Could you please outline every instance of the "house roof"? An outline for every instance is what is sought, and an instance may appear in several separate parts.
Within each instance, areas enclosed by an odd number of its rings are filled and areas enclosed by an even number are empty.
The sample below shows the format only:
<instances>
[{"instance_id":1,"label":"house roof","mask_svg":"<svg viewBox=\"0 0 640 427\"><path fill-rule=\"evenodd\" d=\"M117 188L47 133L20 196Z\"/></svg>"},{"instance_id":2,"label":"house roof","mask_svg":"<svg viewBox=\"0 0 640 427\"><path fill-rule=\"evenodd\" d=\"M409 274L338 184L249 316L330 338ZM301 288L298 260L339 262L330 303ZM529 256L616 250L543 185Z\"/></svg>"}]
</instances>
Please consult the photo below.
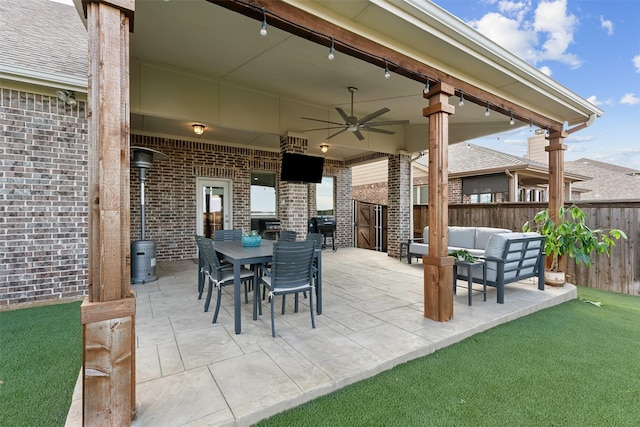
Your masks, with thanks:
<instances>
[{"instance_id":1,"label":"house roof","mask_svg":"<svg viewBox=\"0 0 640 427\"><path fill-rule=\"evenodd\" d=\"M592 179L581 182L575 186L581 193L580 200L635 200L640 199L640 171L614 165L589 159L583 158L575 161L565 162L565 170L574 173L592 176Z\"/></svg>"},{"instance_id":2,"label":"house roof","mask_svg":"<svg viewBox=\"0 0 640 427\"><path fill-rule=\"evenodd\" d=\"M88 60L87 33L73 6L47 0L5 0L0 3L0 78L15 81L83 92L87 92L87 68Z\"/></svg>"},{"instance_id":3,"label":"house roof","mask_svg":"<svg viewBox=\"0 0 640 427\"><path fill-rule=\"evenodd\" d=\"M453 178L460 177L484 175L496 173L502 173L508 170L512 172L518 171L531 173L542 177L548 175L548 165L540 162L498 151L477 145L464 142L450 145L448 153L449 167L449 177ZM581 174L565 172L565 180L573 182L590 178ZM416 161L426 167L428 167L428 156L425 151L425 155Z\"/></svg>"}]
</instances>

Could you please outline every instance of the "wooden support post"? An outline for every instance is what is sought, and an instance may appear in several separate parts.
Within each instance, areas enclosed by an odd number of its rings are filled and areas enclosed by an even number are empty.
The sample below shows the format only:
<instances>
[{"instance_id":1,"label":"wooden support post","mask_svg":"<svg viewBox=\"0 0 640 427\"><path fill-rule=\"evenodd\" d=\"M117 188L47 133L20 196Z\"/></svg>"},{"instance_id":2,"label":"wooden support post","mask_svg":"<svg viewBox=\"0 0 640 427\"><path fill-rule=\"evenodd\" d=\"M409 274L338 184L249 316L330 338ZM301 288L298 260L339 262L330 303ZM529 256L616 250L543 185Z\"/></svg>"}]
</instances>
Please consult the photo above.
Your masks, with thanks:
<instances>
[{"instance_id":1,"label":"wooden support post","mask_svg":"<svg viewBox=\"0 0 640 427\"><path fill-rule=\"evenodd\" d=\"M423 115L429 119L429 255L423 257L424 271L424 315L432 320L441 321L447 321L453 319L453 258L448 256L448 116L455 113L455 108L448 103L448 98L454 94L454 86L439 82L424 96L429 99L429 106L423 109Z\"/></svg>"},{"instance_id":2,"label":"wooden support post","mask_svg":"<svg viewBox=\"0 0 640 427\"><path fill-rule=\"evenodd\" d=\"M135 296L130 289L130 236L129 198L130 194L129 145L129 33L135 4L135 0L83 0L83 7L87 20L89 63L88 97L89 145L89 266L88 271L89 293L81 308L81 317L83 329L83 425L120 426L128 425L135 415Z\"/></svg>"},{"instance_id":3,"label":"wooden support post","mask_svg":"<svg viewBox=\"0 0 640 427\"><path fill-rule=\"evenodd\" d=\"M549 158L549 193L548 210L551 217L555 223L558 218L559 208L564 206L565 200L564 187L564 152L567 147L563 143L563 139L567 136L566 132L560 131L552 131L549 136L549 145L544 148L548 152ZM558 259L558 265L562 271L566 271L567 257L563 256ZM551 263L550 257L547 257L545 264L549 267Z\"/></svg>"}]
</instances>

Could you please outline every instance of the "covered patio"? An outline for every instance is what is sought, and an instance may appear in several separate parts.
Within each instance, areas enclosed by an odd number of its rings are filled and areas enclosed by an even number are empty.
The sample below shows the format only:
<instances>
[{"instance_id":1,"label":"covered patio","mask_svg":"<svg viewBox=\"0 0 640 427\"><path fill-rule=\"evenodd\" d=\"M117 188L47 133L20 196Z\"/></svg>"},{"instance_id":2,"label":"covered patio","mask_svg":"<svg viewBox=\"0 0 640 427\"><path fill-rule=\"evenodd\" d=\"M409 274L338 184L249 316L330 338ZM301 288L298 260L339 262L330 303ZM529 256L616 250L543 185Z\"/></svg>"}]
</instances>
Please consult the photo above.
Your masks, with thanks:
<instances>
[{"instance_id":1,"label":"covered patio","mask_svg":"<svg viewBox=\"0 0 640 427\"><path fill-rule=\"evenodd\" d=\"M576 297L576 287L568 284L561 288L548 287L542 292L532 280L506 286L505 304L496 304L494 288L489 289L486 303L479 294L473 295L473 305L468 307L466 290L459 288L454 300L454 320L444 323L425 318L422 313L422 266L406 264L383 253L353 248L341 248L336 253L326 249L323 254L323 314L316 317L316 328L312 330L305 299L298 313L294 313L291 297L284 316L276 315L277 338L271 338L268 303L263 302L264 314L256 321L252 321L251 304L243 304L243 333L234 334L232 292L225 290L219 323L211 325L212 312L203 313L203 300L197 300L197 264L190 260L162 263L158 267L159 281L132 287L137 294L136 343L137 419L132 422L133 426L231 425L247 426L269 416L368 377L402 363L428 354L495 326ZM82 387L80 377L66 427L81 426Z\"/></svg>"},{"instance_id":2,"label":"covered patio","mask_svg":"<svg viewBox=\"0 0 640 427\"><path fill-rule=\"evenodd\" d=\"M447 255L448 144L527 125L549 131L550 211L563 204L563 138L593 122L603 112L429 1L418 0L290 1L194 1L75 0L79 15L85 20L89 38L88 133L89 242L88 295L81 312L84 334L84 395L98 398L84 400L84 423L125 425L128 419L145 411L136 407L136 351L142 352L135 327L144 328L144 322L136 319L136 297L130 286L131 240L136 237L140 216L130 195L136 176L130 169L130 146L135 144L162 151L170 157L166 167L157 167L155 212L166 209L148 229L159 244L160 260L193 258L195 250L192 237L196 229L195 186L200 178L222 179L231 187L233 211L225 228L251 228L250 188L252 170L279 175L283 153L323 156L320 145L328 144L323 176L334 177L336 240L341 249L350 245L352 235L351 166L383 158L389 159L388 255L394 258L411 231L411 161L419 152L429 149L429 253L417 274L416 314L441 322L453 321L453 258ZM316 214L314 185L277 180L277 214L284 227L306 235L308 218ZM373 115L383 131L375 131L360 124ZM357 103L350 109L347 87L358 87ZM194 136L192 124L205 125L201 136ZM351 287L351 281L336 278L335 286ZM340 379L330 387L343 385Z\"/></svg>"}]
</instances>

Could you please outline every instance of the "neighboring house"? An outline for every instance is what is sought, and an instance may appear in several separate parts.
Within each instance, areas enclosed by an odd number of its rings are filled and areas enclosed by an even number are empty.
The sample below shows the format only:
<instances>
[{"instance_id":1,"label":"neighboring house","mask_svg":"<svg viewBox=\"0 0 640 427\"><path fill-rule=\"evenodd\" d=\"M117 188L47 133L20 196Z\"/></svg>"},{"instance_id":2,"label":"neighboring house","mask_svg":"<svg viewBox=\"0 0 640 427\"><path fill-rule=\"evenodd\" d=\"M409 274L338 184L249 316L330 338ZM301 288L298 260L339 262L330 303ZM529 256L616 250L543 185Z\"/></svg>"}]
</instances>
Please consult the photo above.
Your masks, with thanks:
<instances>
[{"instance_id":1,"label":"neighboring house","mask_svg":"<svg viewBox=\"0 0 640 427\"><path fill-rule=\"evenodd\" d=\"M607 163L583 158L573 161L565 162L565 169L572 172L590 176L592 179L585 180L574 186L581 191L580 200L636 200L640 199L640 171Z\"/></svg>"},{"instance_id":2,"label":"neighboring house","mask_svg":"<svg viewBox=\"0 0 640 427\"><path fill-rule=\"evenodd\" d=\"M548 187L549 173L547 164L464 142L449 145L449 203L496 203L512 201L517 202L539 202L548 200ZM387 166L385 160L353 168L353 200L386 205ZM428 204L428 150L421 155L414 158L413 167L413 205ZM566 194L571 194L571 199L576 199L581 196L574 188L574 183L590 178L582 174L565 172Z\"/></svg>"}]
</instances>

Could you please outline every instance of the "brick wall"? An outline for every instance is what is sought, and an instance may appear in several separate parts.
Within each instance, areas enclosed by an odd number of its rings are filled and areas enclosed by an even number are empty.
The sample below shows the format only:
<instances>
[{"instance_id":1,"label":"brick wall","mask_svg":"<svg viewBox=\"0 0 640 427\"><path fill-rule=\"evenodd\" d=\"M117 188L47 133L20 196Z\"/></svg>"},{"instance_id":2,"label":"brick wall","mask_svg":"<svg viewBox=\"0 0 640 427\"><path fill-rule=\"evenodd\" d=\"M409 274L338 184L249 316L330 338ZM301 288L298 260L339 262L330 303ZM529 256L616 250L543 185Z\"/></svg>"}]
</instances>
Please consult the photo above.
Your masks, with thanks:
<instances>
[{"instance_id":1,"label":"brick wall","mask_svg":"<svg viewBox=\"0 0 640 427\"><path fill-rule=\"evenodd\" d=\"M352 190L352 196L353 200L362 202L382 205L386 206L388 203L388 187L386 182L381 183L369 184L364 185L354 186Z\"/></svg>"},{"instance_id":2,"label":"brick wall","mask_svg":"<svg viewBox=\"0 0 640 427\"><path fill-rule=\"evenodd\" d=\"M52 96L0 88L0 225L0 310L12 307L35 304L58 299L78 298L85 294L87 283L87 195L88 181L86 136L87 132L86 103L80 102L72 107Z\"/></svg>"},{"instance_id":3,"label":"brick wall","mask_svg":"<svg viewBox=\"0 0 640 427\"><path fill-rule=\"evenodd\" d=\"M390 155L388 165L388 195L389 202L387 222L388 231L387 236L387 252L389 256L398 257L400 242L405 241L410 237L410 170L411 166L410 162L411 156L404 154Z\"/></svg>"},{"instance_id":4,"label":"brick wall","mask_svg":"<svg viewBox=\"0 0 640 427\"><path fill-rule=\"evenodd\" d=\"M196 177L228 179L233 181L233 228L250 229L250 171L272 171L280 174L281 153L200 142L185 141L136 135L132 135L131 144L155 149L169 156L168 160L156 162L148 169L145 186L146 238L156 242L156 257L159 262L192 258L196 255L194 237L196 230ZM340 226L336 240L338 246L348 246L351 240L351 216L350 171L340 162L326 161L324 175L336 177L336 213ZM306 231L308 209L306 203L297 205L314 193L309 184L278 183L278 197L289 200L284 207L278 202L279 215L289 224L289 217L296 217ZM131 241L140 239L140 222L139 177L138 170L131 167ZM297 216L304 213L304 223ZM348 192L341 189L348 185Z\"/></svg>"}]
</instances>

